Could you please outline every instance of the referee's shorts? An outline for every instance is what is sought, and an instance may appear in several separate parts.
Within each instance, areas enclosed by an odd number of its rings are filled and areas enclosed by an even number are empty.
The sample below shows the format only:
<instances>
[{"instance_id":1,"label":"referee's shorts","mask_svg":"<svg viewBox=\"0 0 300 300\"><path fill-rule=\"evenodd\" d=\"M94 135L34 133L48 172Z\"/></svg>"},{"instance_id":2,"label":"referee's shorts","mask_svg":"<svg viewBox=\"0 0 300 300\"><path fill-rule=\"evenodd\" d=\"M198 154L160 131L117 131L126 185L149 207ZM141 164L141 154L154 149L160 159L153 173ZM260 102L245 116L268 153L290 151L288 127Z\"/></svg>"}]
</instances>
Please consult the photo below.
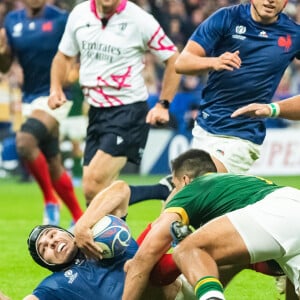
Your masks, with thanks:
<instances>
[{"instance_id":1,"label":"referee's shorts","mask_svg":"<svg viewBox=\"0 0 300 300\"><path fill-rule=\"evenodd\" d=\"M98 150L101 150L113 156L123 156L127 157L128 161L132 162L138 165L140 163L146 143L149 131L149 124L146 123L146 117L149 109L146 101L120 106L105 108L98 108L91 106L88 114L89 122L87 130L86 145L84 155L84 165L88 165Z\"/></svg>"}]
</instances>

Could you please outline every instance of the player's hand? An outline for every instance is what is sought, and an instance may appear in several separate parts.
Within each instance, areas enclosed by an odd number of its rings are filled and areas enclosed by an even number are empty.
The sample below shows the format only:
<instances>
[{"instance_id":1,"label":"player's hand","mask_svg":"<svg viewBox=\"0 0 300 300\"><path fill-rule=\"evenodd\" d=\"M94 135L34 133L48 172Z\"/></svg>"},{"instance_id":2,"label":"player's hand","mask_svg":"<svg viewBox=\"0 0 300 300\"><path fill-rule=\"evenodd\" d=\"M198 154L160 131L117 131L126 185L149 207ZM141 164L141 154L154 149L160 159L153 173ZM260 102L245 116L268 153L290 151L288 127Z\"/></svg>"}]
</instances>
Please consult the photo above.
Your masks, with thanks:
<instances>
[{"instance_id":1,"label":"player's hand","mask_svg":"<svg viewBox=\"0 0 300 300\"><path fill-rule=\"evenodd\" d=\"M223 53L223 54L216 58L215 59L213 66L213 69L217 71L226 70L232 71L235 69L239 69L241 65L241 60L239 56L240 51L235 51L234 53L228 52Z\"/></svg>"},{"instance_id":2,"label":"player's hand","mask_svg":"<svg viewBox=\"0 0 300 300\"><path fill-rule=\"evenodd\" d=\"M55 109L61 107L63 104L67 102L67 99L63 91L54 91L56 92L51 92L48 99L48 105L51 109Z\"/></svg>"},{"instance_id":3,"label":"player's hand","mask_svg":"<svg viewBox=\"0 0 300 300\"><path fill-rule=\"evenodd\" d=\"M7 52L8 48L7 38L6 31L4 28L1 28L0 31L0 54L5 54Z\"/></svg>"},{"instance_id":4,"label":"player's hand","mask_svg":"<svg viewBox=\"0 0 300 300\"><path fill-rule=\"evenodd\" d=\"M164 108L159 104L156 104L148 113L146 119L146 123L150 124L151 125L160 125L169 122L169 113L168 109Z\"/></svg>"},{"instance_id":5,"label":"player's hand","mask_svg":"<svg viewBox=\"0 0 300 300\"><path fill-rule=\"evenodd\" d=\"M92 230L90 228L86 227L78 221L75 226L74 233L76 246L82 251L87 258L98 260L103 258L101 254L104 251L94 242Z\"/></svg>"},{"instance_id":6,"label":"player's hand","mask_svg":"<svg viewBox=\"0 0 300 300\"><path fill-rule=\"evenodd\" d=\"M9 297L5 295L0 291L0 300L10 300L10 298Z\"/></svg>"},{"instance_id":7,"label":"player's hand","mask_svg":"<svg viewBox=\"0 0 300 300\"><path fill-rule=\"evenodd\" d=\"M240 108L236 110L232 113L231 117L234 118L238 116L244 115L252 117L268 117L271 115L271 111L269 106L267 104L263 104L253 103L246 106Z\"/></svg>"}]
</instances>

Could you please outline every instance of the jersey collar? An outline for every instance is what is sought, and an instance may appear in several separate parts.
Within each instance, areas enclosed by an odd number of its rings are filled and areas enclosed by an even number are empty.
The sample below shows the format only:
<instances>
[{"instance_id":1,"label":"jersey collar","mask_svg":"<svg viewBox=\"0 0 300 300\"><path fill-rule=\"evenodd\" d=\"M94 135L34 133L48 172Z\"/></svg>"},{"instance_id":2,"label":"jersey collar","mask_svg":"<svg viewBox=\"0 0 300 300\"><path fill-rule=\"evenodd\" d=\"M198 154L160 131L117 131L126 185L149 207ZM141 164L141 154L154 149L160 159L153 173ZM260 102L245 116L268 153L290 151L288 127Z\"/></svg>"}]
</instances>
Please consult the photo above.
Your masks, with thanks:
<instances>
[{"instance_id":1,"label":"jersey collar","mask_svg":"<svg viewBox=\"0 0 300 300\"><path fill-rule=\"evenodd\" d=\"M96 7L96 0L91 0L90 5L92 13L97 17L95 18L101 19L101 18L98 14ZM127 3L127 0L121 0L117 8L116 9L115 13L119 13L118 14L122 12L125 8ZM109 19L114 13L108 17Z\"/></svg>"}]
</instances>

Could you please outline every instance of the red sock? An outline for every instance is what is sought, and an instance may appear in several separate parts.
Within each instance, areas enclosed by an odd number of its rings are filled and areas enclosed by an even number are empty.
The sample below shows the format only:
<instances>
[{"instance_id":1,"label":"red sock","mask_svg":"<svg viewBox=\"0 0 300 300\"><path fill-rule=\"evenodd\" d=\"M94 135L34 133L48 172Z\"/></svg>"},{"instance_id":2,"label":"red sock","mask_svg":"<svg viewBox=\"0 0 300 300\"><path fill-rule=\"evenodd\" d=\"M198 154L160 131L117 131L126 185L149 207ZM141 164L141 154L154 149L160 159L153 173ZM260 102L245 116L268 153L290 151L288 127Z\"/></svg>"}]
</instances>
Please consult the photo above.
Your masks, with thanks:
<instances>
[{"instance_id":1,"label":"red sock","mask_svg":"<svg viewBox=\"0 0 300 300\"><path fill-rule=\"evenodd\" d=\"M71 179L65 170L62 175L61 175L59 179L52 182L54 188L57 193L66 205L71 213L74 221L76 222L82 215L83 214L83 210L81 208L77 198L76 197L72 183Z\"/></svg>"},{"instance_id":2,"label":"red sock","mask_svg":"<svg viewBox=\"0 0 300 300\"><path fill-rule=\"evenodd\" d=\"M154 267L151 272L150 277L151 282L155 285L167 285L175 281L176 279L181 273L174 261L171 254L164 254ZM139 236L137 240L138 245L142 245L141 244L151 229L151 222L146 228Z\"/></svg>"},{"instance_id":3,"label":"red sock","mask_svg":"<svg viewBox=\"0 0 300 300\"><path fill-rule=\"evenodd\" d=\"M33 176L39 185L43 193L44 201L47 205L49 203L58 204L58 200L53 189L50 176L47 162L45 157L43 153L41 151L38 156L32 161L24 161L24 164L29 171Z\"/></svg>"}]
</instances>

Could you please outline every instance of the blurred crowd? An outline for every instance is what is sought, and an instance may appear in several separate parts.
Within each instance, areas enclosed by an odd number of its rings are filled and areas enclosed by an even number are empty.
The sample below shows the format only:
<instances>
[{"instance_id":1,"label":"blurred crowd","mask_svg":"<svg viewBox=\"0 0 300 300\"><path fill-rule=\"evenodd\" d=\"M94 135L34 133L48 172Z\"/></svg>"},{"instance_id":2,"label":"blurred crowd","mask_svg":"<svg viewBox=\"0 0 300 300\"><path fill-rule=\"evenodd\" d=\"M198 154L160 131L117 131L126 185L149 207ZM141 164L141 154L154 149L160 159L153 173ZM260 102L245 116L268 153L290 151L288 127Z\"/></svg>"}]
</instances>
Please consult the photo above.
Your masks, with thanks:
<instances>
[{"instance_id":1,"label":"blurred crowd","mask_svg":"<svg viewBox=\"0 0 300 300\"><path fill-rule=\"evenodd\" d=\"M240 3L241 2L247 2L247 0L132 0L137 4L150 13L158 20L167 34L175 43L180 52L197 26L217 9L223 7ZM16 60L7 74L0 74L0 154L1 152L1 141L19 129L22 120L21 113L21 96L20 87L22 84L22 72ZM206 75L199 76L183 76L178 95L170 108L171 120L168 126L182 134L188 134L193 125L193 120L197 112L198 104L201 97L201 92L206 80ZM145 56L145 63L144 76L149 92L149 103L150 107L156 103L162 75L163 73L163 66L155 60L154 56L149 53ZM294 61L289 67L284 75L276 93L274 97L274 102L292 95L300 94L300 61ZM22 8L24 4L22 0L0 0L0 22L3 23L6 14L11 10ZM290 0L285 10L295 21L300 23L300 0ZM48 2L69 11L82 0L48 0ZM269 121L268 127L286 127L299 123L278 119ZM181 107L184 101L186 107ZM80 105L83 103L79 101Z\"/></svg>"}]
</instances>

